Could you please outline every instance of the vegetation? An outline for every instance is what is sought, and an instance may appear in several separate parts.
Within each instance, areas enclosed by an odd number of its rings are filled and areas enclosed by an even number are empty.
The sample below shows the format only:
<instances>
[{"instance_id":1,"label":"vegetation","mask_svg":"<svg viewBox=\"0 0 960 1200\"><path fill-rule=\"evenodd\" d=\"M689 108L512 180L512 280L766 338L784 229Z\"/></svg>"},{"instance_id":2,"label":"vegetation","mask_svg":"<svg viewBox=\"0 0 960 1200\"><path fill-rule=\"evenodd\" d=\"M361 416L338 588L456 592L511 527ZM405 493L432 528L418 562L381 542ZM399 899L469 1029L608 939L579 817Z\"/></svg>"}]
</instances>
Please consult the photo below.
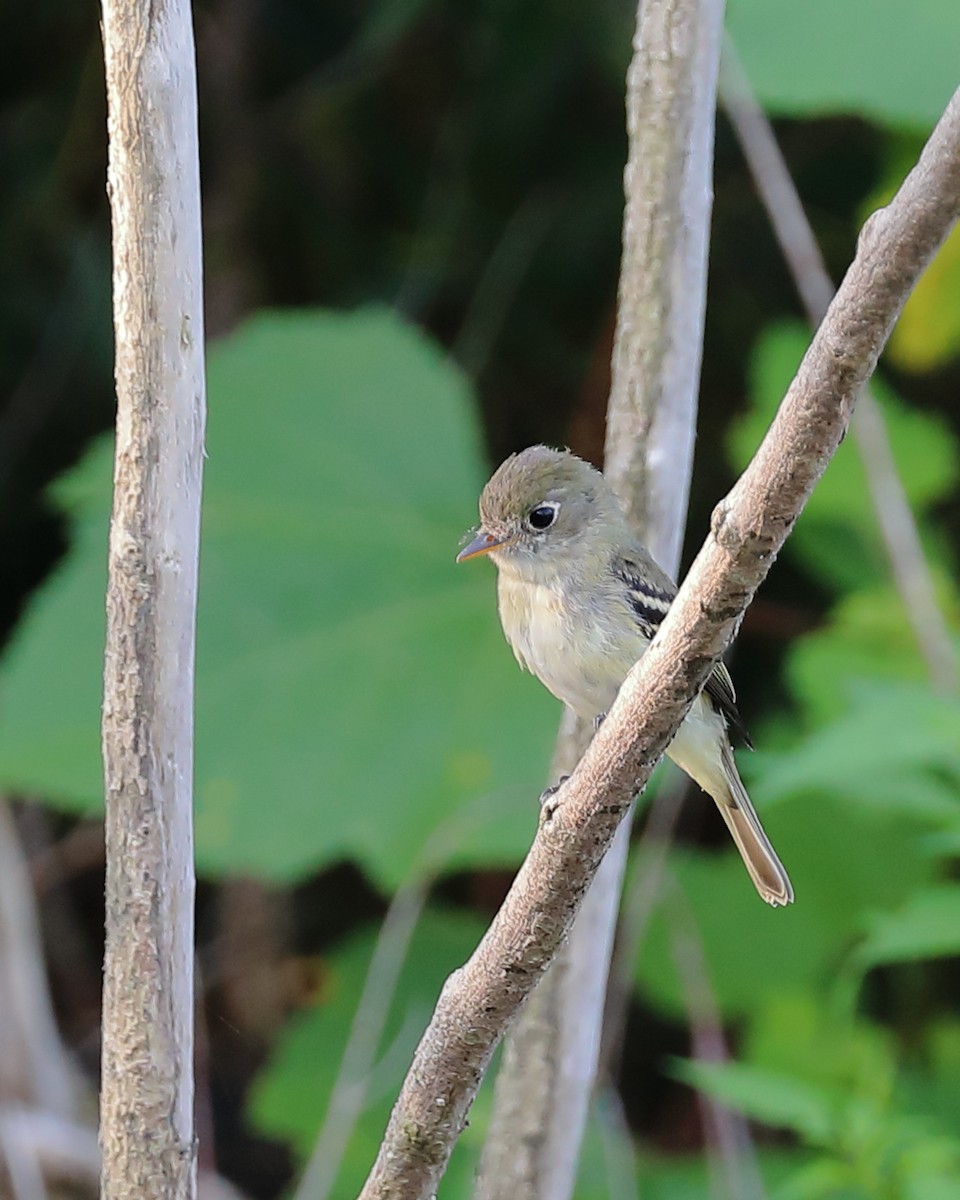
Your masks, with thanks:
<instances>
[{"instance_id":1,"label":"vegetation","mask_svg":"<svg viewBox=\"0 0 960 1200\"><path fill-rule=\"evenodd\" d=\"M199 632L196 790L202 972L209 1034L206 1138L221 1168L250 1196L279 1196L316 1143L386 903L404 885L430 884L430 899L411 942L334 1195L351 1196L369 1168L393 1098L444 976L468 955L532 833L558 711L539 685L518 672L496 626L492 573L452 566L489 460L536 439L564 441L595 457L602 431L619 237L622 84L632 19L628 6L375 5L317 11L284 0L260 11L199 8L210 306L209 417ZM843 446L743 628L734 669L758 753L739 755L743 772L796 884L797 904L777 913L759 904L708 803L691 794L636 959L620 1086L630 1136L597 1108L577 1197L607 1197L624 1177L658 1200L702 1198L717 1157L689 1088L701 1088L749 1116L766 1193L781 1200L936 1200L955 1195L960 1174L960 1024L952 1001L960 974L960 701L931 689L889 570L853 443ZM54 848L74 846L101 807L99 721L110 445L96 440L66 475L59 472L110 419L108 271L93 27L56 41L40 79L11 78L13 120L0 133L12 164L0 281L6 333L0 356L10 398L0 417L9 642L2 663L0 777L27 832L43 812ZM732 3L729 28L777 126L831 265L842 270L864 214L893 189L955 84L953 0L843 5L846 37L834 4ZM687 555L698 547L711 506L750 456L806 344L790 288L729 132L721 122L702 421ZM960 527L960 239L955 235L905 311L878 388L900 470L952 628L960 627L957 544ZM99 969L98 865L65 855L41 898L51 976L65 1038L82 1053L97 1023L88 990ZM734 1052L731 1063L694 1062L688 1034L704 995L718 1009ZM467 1197L486 1120L483 1095L440 1194ZM25 14L32 37L79 18L64 7ZM700 949L693 975L677 958L689 940ZM64 915L85 937L64 945Z\"/></svg>"}]
</instances>

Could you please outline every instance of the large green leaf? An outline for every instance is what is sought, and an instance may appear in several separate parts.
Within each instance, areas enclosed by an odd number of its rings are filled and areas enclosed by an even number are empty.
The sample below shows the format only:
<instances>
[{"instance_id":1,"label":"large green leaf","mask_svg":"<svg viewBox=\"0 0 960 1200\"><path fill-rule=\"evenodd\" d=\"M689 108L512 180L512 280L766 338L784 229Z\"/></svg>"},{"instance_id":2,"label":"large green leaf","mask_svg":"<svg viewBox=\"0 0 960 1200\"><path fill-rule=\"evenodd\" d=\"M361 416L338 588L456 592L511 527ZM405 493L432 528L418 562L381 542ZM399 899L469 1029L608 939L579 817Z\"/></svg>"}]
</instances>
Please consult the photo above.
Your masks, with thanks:
<instances>
[{"instance_id":1,"label":"large green leaf","mask_svg":"<svg viewBox=\"0 0 960 1200\"><path fill-rule=\"evenodd\" d=\"M859 114L899 126L929 129L937 121L957 84L960 55L960 20L955 0L913 0L907 5L898 0L730 0L727 23L755 88L764 104L774 113L801 116L825 115L834 113Z\"/></svg>"},{"instance_id":2,"label":"large green leaf","mask_svg":"<svg viewBox=\"0 0 960 1200\"><path fill-rule=\"evenodd\" d=\"M211 352L198 640L196 786L198 860L203 868L288 876L350 855L389 885L406 876L438 823L469 810L452 862L511 861L523 851L536 825L535 795L543 780L556 708L537 683L519 673L496 625L493 568L485 564L454 565L460 535L473 520L482 473L467 386L440 351L385 310L344 315L319 312L261 314ZM106 544L111 471L109 449L101 446L60 491L75 514L75 541L69 559L36 599L5 662L0 730L0 782L86 811L100 804L99 724Z\"/></svg>"}]
</instances>

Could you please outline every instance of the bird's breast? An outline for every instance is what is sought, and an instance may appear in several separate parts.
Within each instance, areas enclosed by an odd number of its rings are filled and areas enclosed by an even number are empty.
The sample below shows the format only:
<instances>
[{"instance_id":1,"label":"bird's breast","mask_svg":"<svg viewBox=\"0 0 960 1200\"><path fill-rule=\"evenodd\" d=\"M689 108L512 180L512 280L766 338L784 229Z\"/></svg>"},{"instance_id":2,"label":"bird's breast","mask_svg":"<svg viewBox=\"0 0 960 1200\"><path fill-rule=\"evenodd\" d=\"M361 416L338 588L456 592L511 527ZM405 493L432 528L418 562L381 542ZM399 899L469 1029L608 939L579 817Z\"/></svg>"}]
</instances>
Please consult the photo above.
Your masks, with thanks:
<instances>
[{"instance_id":1,"label":"bird's breast","mask_svg":"<svg viewBox=\"0 0 960 1200\"><path fill-rule=\"evenodd\" d=\"M626 674L646 645L627 625L611 619L612 614L603 614L600 606L574 602L562 587L525 581L501 570L498 583L500 617L505 635L521 666L533 673L552 693L582 716L589 719L609 709Z\"/></svg>"}]
</instances>

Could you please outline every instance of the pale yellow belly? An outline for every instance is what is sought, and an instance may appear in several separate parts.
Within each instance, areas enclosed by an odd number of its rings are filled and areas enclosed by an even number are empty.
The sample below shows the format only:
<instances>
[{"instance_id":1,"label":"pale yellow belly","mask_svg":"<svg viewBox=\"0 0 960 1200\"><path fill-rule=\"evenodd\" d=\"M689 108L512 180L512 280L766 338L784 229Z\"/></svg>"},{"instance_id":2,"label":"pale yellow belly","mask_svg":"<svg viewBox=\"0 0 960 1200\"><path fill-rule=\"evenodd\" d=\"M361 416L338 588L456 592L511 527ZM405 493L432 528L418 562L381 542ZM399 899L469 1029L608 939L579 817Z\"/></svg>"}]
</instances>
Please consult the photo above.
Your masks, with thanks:
<instances>
[{"instance_id":1,"label":"pale yellow belly","mask_svg":"<svg viewBox=\"0 0 960 1200\"><path fill-rule=\"evenodd\" d=\"M614 636L602 624L581 611L573 612L562 592L542 585L524 583L518 586L501 571L499 586L500 617L506 637L521 665L535 675L556 696L584 718L591 719L609 709L627 673L643 652L647 643L640 633Z\"/></svg>"},{"instance_id":2,"label":"pale yellow belly","mask_svg":"<svg viewBox=\"0 0 960 1200\"><path fill-rule=\"evenodd\" d=\"M557 697L585 719L591 720L610 709L624 679L649 644L638 629L634 635L628 623L616 622L617 634L610 634L611 621L599 622L582 609L571 612L570 604L561 591L541 585L516 583L502 571L498 585L500 615L505 634L521 666L530 671ZM719 750L726 733L723 719L709 701L700 695L667 751L667 755L712 795L725 790Z\"/></svg>"}]
</instances>

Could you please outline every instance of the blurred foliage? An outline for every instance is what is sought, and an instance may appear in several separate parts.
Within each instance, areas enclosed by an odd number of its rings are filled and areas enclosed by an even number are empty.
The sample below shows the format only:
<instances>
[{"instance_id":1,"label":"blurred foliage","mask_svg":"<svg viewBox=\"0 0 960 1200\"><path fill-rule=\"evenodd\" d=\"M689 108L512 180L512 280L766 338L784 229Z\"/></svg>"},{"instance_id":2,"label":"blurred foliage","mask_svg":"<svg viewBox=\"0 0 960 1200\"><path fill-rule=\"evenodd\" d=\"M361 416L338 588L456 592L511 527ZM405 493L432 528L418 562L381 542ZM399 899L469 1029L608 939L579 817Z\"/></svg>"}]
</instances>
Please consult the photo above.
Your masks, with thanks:
<instances>
[{"instance_id":1,"label":"blurred foliage","mask_svg":"<svg viewBox=\"0 0 960 1200\"><path fill-rule=\"evenodd\" d=\"M790 867L799 899L782 914L757 908L736 862L686 851L675 864L679 886L691 906L706 965L704 980L724 1015L741 1021L743 1045L738 1063L680 1063L678 1076L770 1127L786 1129L817 1153L773 1194L786 1200L814 1197L832 1200L924 1200L955 1195L960 1173L956 1086L941 1084L955 1070L957 1044L929 991L928 960L960 955L960 885L950 879L960 840L960 699L934 694L926 684L899 598L882 580L887 571L853 438L846 439L797 525L787 550L834 590L838 599L821 628L794 642L784 665L794 704L789 719L759 733L759 745L780 744L743 762L751 790L767 808L765 822ZM957 486L957 442L935 417L906 410L881 384L878 389L902 475L956 629L956 560L938 537L933 505ZM744 466L801 354L801 333L773 325L755 346L751 409L731 432L734 461ZM666 903L655 915L639 961L638 982L645 1000L679 1018L692 1009L691 982L675 966L676 919ZM881 970L890 987L919 989L920 1001L882 1021L862 1003Z\"/></svg>"},{"instance_id":2,"label":"blurred foliage","mask_svg":"<svg viewBox=\"0 0 960 1200\"><path fill-rule=\"evenodd\" d=\"M452 365L388 312L262 314L211 352L197 675L196 756L197 853L200 869L288 876L352 857L388 888L406 878L439 825L460 813L464 827L444 843L446 867L513 862L530 842L538 790L556 719L556 705L518 671L497 627L492 570L455 567L456 548L475 515L481 472L465 384ZM7 657L3 675L9 713L0 727L0 782L9 788L36 789L82 812L101 805L99 699L103 634L104 552L112 479L110 446L102 446L59 486L59 495L76 517L75 553L39 596ZM416 712L416 723L395 719L403 711Z\"/></svg>"},{"instance_id":3,"label":"blurred foliage","mask_svg":"<svg viewBox=\"0 0 960 1200\"><path fill-rule=\"evenodd\" d=\"M624 83L634 4L507 6L495 0L378 0L338 5L196 3L201 106L210 400L199 633L196 760L201 962L210 973L211 1088L218 1164L251 1196L275 1197L290 1179L287 1163L259 1173L272 1136L304 1161L323 1116L376 936L367 921L399 882L438 871L444 876L415 936L335 1197L354 1195L441 979L469 954L490 912L532 833L557 709L536 683L518 672L495 624L493 571L452 565L489 459L539 439L600 455L620 235ZM710 807L686 806L667 885L640 948L626 1056L621 1088L632 1135L600 1103L583 1154L577 1200L641 1193L648 1200L700 1200L725 1188L685 1079L738 1107L754 1121L758 1162L771 1200L943 1200L960 1189L960 1029L953 999L960 984L960 715L956 699L932 694L885 557L853 438L845 441L746 620L734 667L759 752L740 764L796 884L797 905L775 913L758 902ZM103 84L98 32L87 9L50 0L22 11L4 43L0 257L0 630L16 629L0 667L0 782L78 816L97 811L101 791L98 736L110 447L83 448L112 421ZM845 270L861 218L895 189L956 82L957 0L729 0L729 30L777 128L834 276ZM687 551L695 550L717 497L751 456L807 344L793 291L728 130L721 117L699 447ZM877 390L946 613L958 627L960 245L955 234L906 307ZM291 909L287 972L305 956L320 983L262 1043L217 996L224 941L217 915L235 875L272 880ZM676 967L678 938L697 938L706 968L697 984L732 1031L735 1063L672 1065L700 1002ZM74 1047L96 1044L95 1005L72 980L84 947L51 890L50 972ZM468 1196L489 1103L482 1093L440 1192L446 1200ZM72 891L96 984L102 886L98 875Z\"/></svg>"},{"instance_id":4,"label":"blurred foliage","mask_svg":"<svg viewBox=\"0 0 960 1200\"><path fill-rule=\"evenodd\" d=\"M810 499L791 537L791 550L820 582L841 591L858 593L868 582L882 583L890 574L854 436L846 437ZM912 508L921 516L955 489L960 470L956 443L945 421L906 408L880 377L870 384L886 420L896 463ZM734 423L729 439L732 462L739 471L744 468L764 435L810 341L807 329L798 323L771 323L756 343L751 361L749 385L753 402L749 411Z\"/></svg>"},{"instance_id":5,"label":"blurred foliage","mask_svg":"<svg viewBox=\"0 0 960 1200\"><path fill-rule=\"evenodd\" d=\"M925 371L950 361L960 355L960 229L955 228L907 302L890 341L889 352L891 360L904 369L912 371Z\"/></svg>"},{"instance_id":6,"label":"blurred foliage","mask_svg":"<svg viewBox=\"0 0 960 1200\"><path fill-rule=\"evenodd\" d=\"M944 36L949 29L956 35L956 8L952 0L916 0L908 8L895 0L871 0L867 2L820 0L730 0L727 24L762 103L773 113L810 115L828 112L855 112L891 125L926 130L937 121L956 86L956 37ZM905 46L913 44L925 48L916 59L905 54Z\"/></svg>"},{"instance_id":7,"label":"blurred foliage","mask_svg":"<svg viewBox=\"0 0 960 1200\"><path fill-rule=\"evenodd\" d=\"M252 1095L252 1116L266 1132L289 1138L305 1159L310 1155L340 1064L330 1047L343 1047L349 1035L358 996L370 964L376 933L368 930L353 937L326 959L316 1003L297 1017L284 1032L277 1045L270 1070L260 1080ZM431 1014L443 980L469 956L483 931L483 924L475 917L438 910L425 912L411 942L405 966L391 1000L389 1017L375 1057L376 1068L367 1082L364 1112L348 1145L334 1194L355 1195L360 1191L415 1048ZM467 1187L480 1145L475 1137L463 1139L447 1180L447 1187Z\"/></svg>"}]
</instances>

